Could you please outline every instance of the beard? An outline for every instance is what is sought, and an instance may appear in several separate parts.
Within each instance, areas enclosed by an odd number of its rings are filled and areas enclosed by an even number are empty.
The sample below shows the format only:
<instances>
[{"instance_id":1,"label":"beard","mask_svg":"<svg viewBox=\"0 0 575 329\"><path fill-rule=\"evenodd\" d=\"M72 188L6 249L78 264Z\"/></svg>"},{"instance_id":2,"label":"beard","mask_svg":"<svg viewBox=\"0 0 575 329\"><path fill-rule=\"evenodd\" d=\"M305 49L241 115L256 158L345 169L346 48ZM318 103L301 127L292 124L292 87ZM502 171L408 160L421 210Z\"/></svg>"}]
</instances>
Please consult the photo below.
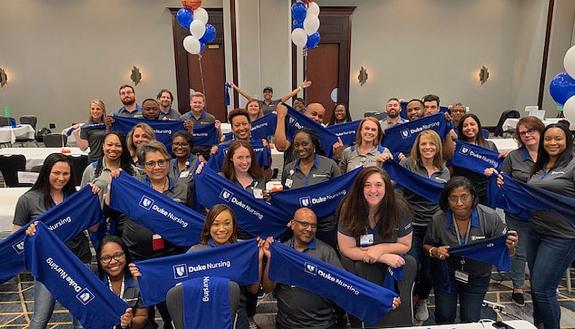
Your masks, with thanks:
<instances>
[{"instance_id":1,"label":"beard","mask_svg":"<svg viewBox=\"0 0 575 329\"><path fill-rule=\"evenodd\" d=\"M121 100L122 104L125 105L133 105L135 102L135 98L129 98Z\"/></svg>"}]
</instances>

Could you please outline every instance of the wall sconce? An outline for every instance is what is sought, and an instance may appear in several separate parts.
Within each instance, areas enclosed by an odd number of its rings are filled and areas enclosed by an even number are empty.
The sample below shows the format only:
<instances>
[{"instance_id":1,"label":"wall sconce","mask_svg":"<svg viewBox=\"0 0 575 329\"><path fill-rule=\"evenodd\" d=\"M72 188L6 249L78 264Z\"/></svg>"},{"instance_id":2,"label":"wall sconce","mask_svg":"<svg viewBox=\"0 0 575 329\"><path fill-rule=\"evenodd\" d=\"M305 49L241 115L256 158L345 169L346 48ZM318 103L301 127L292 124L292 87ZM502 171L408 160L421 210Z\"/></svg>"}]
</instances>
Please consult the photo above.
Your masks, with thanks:
<instances>
[{"instance_id":1,"label":"wall sconce","mask_svg":"<svg viewBox=\"0 0 575 329\"><path fill-rule=\"evenodd\" d=\"M7 83L8 79L6 71L2 68L0 68L0 87L4 87Z\"/></svg>"},{"instance_id":2,"label":"wall sconce","mask_svg":"<svg viewBox=\"0 0 575 329\"><path fill-rule=\"evenodd\" d=\"M488 69L487 67L483 65L480 69L478 77L479 77L479 81L481 84L482 85L486 83L489 78L490 74Z\"/></svg>"},{"instance_id":3,"label":"wall sconce","mask_svg":"<svg viewBox=\"0 0 575 329\"><path fill-rule=\"evenodd\" d=\"M138 85L142 78L142 75L139 68L135 66L133 66L130 77L131 81L136 85Z\"/></svg>"},{"instance_id":4,"label":"wall sconce","mask_svg":"<svg viewBox=\"0 0 575 329\"><path fill-rule=\"evenodd\" d=\"M362 66L361 67L360 72L357 78L358 78L358 82L360 83L360 86L363 86L366 82L368 78L368 74L366 69Z\"/></svg>"}]
</instances>

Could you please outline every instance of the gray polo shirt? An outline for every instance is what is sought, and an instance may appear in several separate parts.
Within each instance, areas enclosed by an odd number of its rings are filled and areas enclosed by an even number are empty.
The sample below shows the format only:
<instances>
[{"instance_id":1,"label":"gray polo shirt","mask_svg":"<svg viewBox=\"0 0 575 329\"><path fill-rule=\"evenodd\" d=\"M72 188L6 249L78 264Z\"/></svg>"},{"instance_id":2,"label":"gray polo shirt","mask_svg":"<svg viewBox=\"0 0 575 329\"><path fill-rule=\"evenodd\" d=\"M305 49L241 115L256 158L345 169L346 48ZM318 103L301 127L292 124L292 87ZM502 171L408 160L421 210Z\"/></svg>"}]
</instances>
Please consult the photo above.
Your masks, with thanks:
<instances>
[{"instance_id":1,"label":"gray polo shirt","mask_svg":"<svg viewBox=\"0 0 575 329\"><path fill-rule=\"evenodd\" d=\"M193 121L194 126L195 125L204 125L211 124L215 122L215 117L211 114L207 112L204 110L202 111L199 118L197 118L194 116L192 111L191 110L181 115L178 120L182 121L189 120Z\"/></svg>"},{"instance_id":2,"label":"gray polo shirt","mask_svg":"<svg viewBox=\"0 0 575 329\"><path fill-rule=\"evenodd\" d=\"M99 160L103 155L103 146L104 138L106 135L106 129L80 129L80 137L85 140L87 140L89 145L90 151L88 155L88 163ZM94 124L94 122L88 122L85 124Z\"/></svg>"},{"instance_id":3,"label":"gray polo shirt","mask_svg":"<svg viewBox=\"0 0 575 329\"><path fill-rule=\"evenodd\" d=\"M162 112L160 109L159 115L159 119L162 120L178 120L181 116L181 114L176 110L170 107L168 111L169 112Z\"/></svg>"},{"instance_id":4,"label":"gray polo shirt","mask_svg":"<svg viewBox=\"0 0 575 329\"><path fill-rule=\"evenodd\" d=\"M363 155L359 153L359 147L354 145L348 147L344 149L340 166L341 171L345 173L351 171L356 168L361 166L365 167L372 166L377 166L377 162L376 160L379 155L383 153L391 153L388 149L384 147L379 145L374 147L367 153Z\"/></svg>"},{"instance_id":5,"label":"gray polo shirt","mask_svg":"<svg viewBox=\"0 0 575 329\"><path fill-rule=\"evenodd\" d=\"M194 171L196 167L197 162L197 158L195 154L191 154L186 162L185 167L181 172L179 169L177 161L179 161L175 158L170 160L170 170L169 174L172 178L176 180L180 180L190 185L193 181L194 175Z\"/></svg>"},{"instance_id":6,"label":"gray polo shirt","mask_svg":"<svg viewBox=\"0 0 575 329\"><path fill-rule=\"evenodd\" d=\"M45 206L43 193L37 190L29 190L18 199L15 209L13 225L24 226L33 221L48 210ZM84 232L82 232L65 243L72 252L84 263L90 263L92 256L88 240Z\"/></svg>"},{"instance_id":7,"label":"gray polo shirt","mask_svg":"<svg viewBox=\"0 0 575 329\"><path fill-rule=\"evenodd\" d=\"M405 123L410 121L408 119L402 118L400 115L399 120L399 121L394 123L388 120L380 120L379 122L382 129L384 131L397 125Z\"/></svg>"},{"instance_id":8,"label":"gray polo shirt","mask_svg":"<svg viewBox=\"0 0 575 329\"><path fill-rule=\"evenodd\" d=\"M135 110L132 112L126 111L128 110L124 107L126 106L122 106L115 115L127 117L139 118L143 117L142 113L142 109L140 105L136 103L136 110Z\"/></svg>"},{"instance_id":9,"label":"gray polo shirt","mask_svg":"<svg viewBox=\"0 0 575 329\"><path fill-rule=\"evenodd\" d=\"M530 186L541 188L571 198L575 198L575 177L574 173L575 167L575 157L568 163L549 170L543 169L537 172L527 181ZM539 233L562 238L575 239L575 224L571 221L552 209L549 210L532 212L532 225Z\"/></svg>"},{"instance_id":10,"label":"gray polo shirt","mask_svg":"<svg viewBox=\"0 0 575 329\"><path fill-rule=\"evenodd\" d=\"M274 294L277 300L277 306L278 310L276 320L278 328L331 328L336 322L334 304L328 300L304 289L293 286L278 283L274 290ZM308 248L302 251L303 253L340 268L342 268L341 264L333 248L318 239L314 239L308 244ZM294 243L293 238L283 244L294 249Z\"/></svg>"},{"instance_id":11,"label":"gray polo shirt","mask_svg":"<svg viewBox=\"0 0 575 329\"><path fill-rule=\"evenodd\" d=\"M439 209L438 204L432 202L407 189L402 187L401 190L404 196L411 206L414 212L414 220L413 225L424 228L430 223L433 216ZM400 165L414 173L432 180L437 183L444 184L450 179L450 175L449 170L445 167L429 175L426 168L420 163L413 166L409 158L404 158L400 163Z\"/></svg>"},{"instance_id":12,"label":"gray polo shirt","mask_svg":"<svg viewBox=\"0 0 575 329\"><path fill-rule=\"evenodd\" d=\"M506 233L506 228L503 222L493 209L479 204L472 212L471 225L469 235L468 242L496 237ZM434 215L431 223L428 227L424 242L426 244L437 247L442 246L456 246L460 245L455 228L451 211L445 213L441 210ZM451 274L456 270L462 270L467 273L472 277L481 277L490 275L492 266L489 264L473 260L458 256L449 256L447 260ZM464 264L462 266L462 259Z\"/></svg>"},{"instance_id":13,"label":"gray polo shirt","mask_svg":"<svg viewBox=\"0 0 575 329\"><path fill-rule=\"evenodd\" d=\"M281 101L279 100L271 100L269 104L266 104L265 101L261 100L259 100L259 105L263 113L263 115L265 115L272 112L276 110L277 104Z\"/></svg>"},{"instance_id":14,"label":"gray polo shirt","mask_svg":"<svg viewBox=\"0 0 575 329\"><path fill-rule=\"evenodd\" d=\"M282 173L282 184L285 189L293 189L317 184L328 180L334 177L340 176L340 170L337 165L333 160L323 156L315 155L314 163L307 177L300 169L300 158L286 165Z\"/></svg>"}]
</instances>

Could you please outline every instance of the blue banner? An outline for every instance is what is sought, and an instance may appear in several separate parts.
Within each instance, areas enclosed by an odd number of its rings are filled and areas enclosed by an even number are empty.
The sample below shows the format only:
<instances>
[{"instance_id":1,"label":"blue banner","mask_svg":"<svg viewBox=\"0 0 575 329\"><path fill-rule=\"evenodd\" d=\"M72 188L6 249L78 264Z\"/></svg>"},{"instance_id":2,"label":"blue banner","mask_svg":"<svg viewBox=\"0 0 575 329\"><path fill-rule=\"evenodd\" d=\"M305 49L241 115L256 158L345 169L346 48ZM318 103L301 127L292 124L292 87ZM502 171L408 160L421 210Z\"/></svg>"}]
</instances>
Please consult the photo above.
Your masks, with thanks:
<instances>
[{"instance_id":1,"label":"blue banner","mask_svg":"<svg viewBox=\"0 0 575 329\"><path fill-rule=\"evenodd\" d=\"M421 176L403 167L398 163L394 161L385 161L382 168L387 172L392 180L396 182L397 186L402 186L412 192L434 203L439 203L440 195L443 189L444 185L434 181L426 177Z\"/></svg>"},{"instance_id":2,"label":"blue banner","mask_svg":"<svg viewBox=\"0 0 575 329\"><path fill-rule=\"evenodd\" d=\"M310 186L276 192L271 192L271 205L281 210L285 213L292 215L298 208L305 207L312 209L315 213L318 219L322 219L334 214L341 201L350 189L356 177L363 168L359 167L343 175L336 177L324 182Z\"/></svg>"},{"instance_id":3,"label":"blue banner","mask_svg":"<svg viewBox=\"0 0 575 329\"><path fill-rule=\"evenodd\" d=\"M265 115L255 120L251 124L252 128L251 129L251 139L256 140L266 139L270 136L274 136L277 123L277 118L276 114L272 112Z\"/></svg>"},{"instance_id":4,"label":"blue banner","mask_svg":"<svg viewBox=\"0 0 575 329\"><path fill-rule=\"evenodd\" d=\"M464 168L479 174L483 174L485 169L490 168L499 169L503 161L498 152L479 146L461 141L457 141L454 153L451 162L452 165Z\"/></svg>"},{"instance_id":5,"label":"blue banner","mask_svg":"<svg viewBox=\"0 0 575 329\"><path fill-rule=\"evenodd\" d=\"M33 237L26 236L24 256L26 266L37 280L43 283L57 301L69 310L72 315L86 328L111 328L120 323L120 318L129 306L117 296L101 281L97 278L91 270L87 267L51 232L41 221L37 226L36 233Z\"/></svg>"},{"instance_id":6,"label":"blue banner","mask_svg":"<svg viewBox=\"0 0 575 329\"><path fill-rule=\"evenodd\" d=\"M122 172L119 177L112 180L110 191L110 207L125 214L131 219L163 237L174 244L180 246L188 247L197 243L204 225L204 217L195 211L174 201L168 197L154 190L145 184Z\"/></svg>"},{"instance_id":7,"label":"blue banner","mask_svg":"<svg viewBox=\"0 0 575 329\"><path fill-rule=\"evenodd\" d=\"M355 143L356 135L361 120L352 121L339 124L335 124L327 127L326 129L334 134L342 140L343 144L347 146L351 145Z\"/></svg>"},{"instance_id":8,"label":"blue banner","mask_svg":"<svg viewBox=\"0 0 575 329\"><path fill-rule=\"evenodd\" d=\"M355 316L370 325L374 325L387 313L392 309L393 298L400 297L395 293L344 270L295 250L278 242L273 242L271 246L271 256L269 268L269 275L270 279L279 283L296 286L312 293L331 300L349 313Z\"/></svg>"},{"instance_id":9,"label":"blue banner","mask_svg":"<svg viewBox=\"0 0 575 329\"><path fill-rule=\"evenodd\" d=\"M260 167L265 168L269 168L271 165L271 151L269 147L263 146L261 140L253 140L250 144L254 150L256 157L256 159ZM230 146L230 144L218 144L218 150L216 154L211 155L208 161L207 166L217 172L221 172L225 157Z\"/></svg>"},{"instance_id":10,"label":"blue banner","mask_svg":"<svg viewBox=\"0 0 575 329\"><path fill-rule=\"evenodd\" d=\"M488 187L488 202L491 207L504 209L507 212L527 221L531 219L531 211L548 211L552 210L557 212L566 218L575 221L575 199L539 188L533 187L527 184L512 178L505 173L500 173L503 177L504 183L500 189L497 183L497 175L493 175L489 178Z\"/></svg>"},{"instance_id":11,"label":"blue banner","mask_svg":"<svg viewBox=\"0 0 575 329\"><path fill-rule=\"evenodd\" d=\"M194 146L210 146L218 144L218 134L215 128L215 124L211 124L203 125L194 125L193 128L193 135L192 133L193 138Z\"/></svg>"},{"instance_id":12,"label":"blue banner","mask_svg":"<svg viewBox=\"0 0 575 329\"><path fill-rule=\"evenodd\" d=\"M236 216L239 226L244 230L254 236L265 237L272 236L277 237L287 229L287 223L291 220L291 215L285 213L261 200L257 199L250 193L216 173L209 168L204 168L201 173L195 176L196 182L196 197L199 203L206 208L210 208L217 204L225 204L231 208Z\"/></svg>"},{"instance_id":13,"label":"blue banner","mask_svg":"<svg viewBox=\"0 0 575 329\"><path fill-rule=\"evenodd\" d=\"M304 127L312 129L318 137L320 141L320 145L326 154L325 156L331 158L333 151L332 147L338 140L336 134L324 128L321 124L301 113L295 110L290 106L284 103L284 104L288 109L288 114L286 117L286 136L288 140L292 141L295 134L298 130Z\"/></svg>"},{"instance_id":14,"label":"blue banner","mask_svg":"<svg viewBox=\"0 0 575 329\"><path fill-rule=\"evenodd\" d=\"M183 124L183 121L167 120L153 120L141 118L136 118L121 116L114 116L114 122L112 125L112 130L121 132L126 135L127 135L134 126L139 123L146 123L153 129L156 139L165 145L169 154L171 151L171 137L173 133L182 130L186 130Z\"/></svg>"},{"instance_id":15,"label":"blue banner","mask_svg":"<svg viewBox=\"0 0 575 329\"><path fill-rule=\"evenodd\" d=\"M138 279L142 298L145 305L154 305L165 300L168 290L180 282L199 277L210 276L215 276L227 278L241 285L249 285L257 282L259 278L258 257L259 250L255 238L233 244L205 249L200 251L178 255L158 258L135 262L142 276Z\"/></svg>"},{"instance_id":16,"label":"blue banner","mask_svg":"<svg viewBox=\"0 0 575 329\"><path fill-rule=\"evenodd\" d=\"M434 130L443 139L449 131L448 126L443 113L438 113L431 116L408 122L386 129L381 145L386 147L393 153L400 152L405 153L409 153L415 140L419 133L425 130Z\"/></svg>"},{"instance_id":17,"label":"blue banner","mask_svg":"<svg viewBox=\"0 0 575 329\"><path fill-rule=\"evenodd\" d=\"M211 328L232 329L230 310L229 291L229 279L225 278L210 276L203 276L203 277L191 279L182 283L183 294L184 328L190 329L197 328Z\"/></svg>"},{"instance_id":18,"label":"blue banner","mask_svg":"<svg viewBox=\"0 0 575 329\"><path fill-rule=\"evenodd\" d=\"M87 185L79 191L68 197L60 204L51 208L43 214L34 220L43 222L63 241L67 241L75 237L84 230L102 221L103 217L98 196L91 191L91 187ZM7 281L19 273L24 269L24 245L25 231L29 224L24 226L4 239L0 241L0 283Z\"/></svg>"},{"instance_id":19,"label":"blue banner","mask_svg":"<svg viewBox=\"0 0 575 329\"><path fill-rule=\"evenodd\" d=\"M382 285L385 288L398 294L400 293L398 288L398 284L403 280L404 270L404 266L396 268L388 267L386 276Z\"/></svg>"}]
</instances>

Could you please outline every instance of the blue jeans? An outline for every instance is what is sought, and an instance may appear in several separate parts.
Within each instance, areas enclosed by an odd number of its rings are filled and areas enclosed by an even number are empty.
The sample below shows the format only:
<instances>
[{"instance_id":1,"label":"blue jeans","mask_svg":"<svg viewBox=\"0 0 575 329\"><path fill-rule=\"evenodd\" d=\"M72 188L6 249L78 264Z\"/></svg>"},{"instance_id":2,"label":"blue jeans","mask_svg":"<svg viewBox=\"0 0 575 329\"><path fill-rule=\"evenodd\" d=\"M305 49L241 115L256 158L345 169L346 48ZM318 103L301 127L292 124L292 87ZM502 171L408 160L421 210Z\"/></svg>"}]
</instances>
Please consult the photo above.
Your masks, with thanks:
<instances>
[{"instance_id":1,"label":"blue jeans","mask_svg":"<svg viewBox=\"0 0 575 329\"><path fill-rule=\"evenodd\" d=\"M456 281L453 274L450 274L451 286L451 293L446 292L437 285L434 290L435 292L435 320L437 324L450 324L455 323L457 303L458 299L460 303L460 317L462 323L476 322L480 320L480 315L482 303L489 286L490 276L470 278L469 283L466 284Z\"/></svg>"},{"instance_id":2,"label":"blue jeans","mask_svg":"<svg viewBox=\"0 0 575 329\"><path fill-rule=\"evenodd\" d=\"M423 249L423 242L427 228L423 227L413 226L412 245L408 254L415 258L418 268L415 284L414 294L420 299L426 300L428 298L432 288L432 284L430 272L430 259Z\"/></svg>"},{"instance_id":3,"label":"blue jeans","mask_svg":"<svg viewBox=\"0 0 575 329\"><path fill-rule=\"evenodd\" d=\"M34 312L31 318L29 329L45 329L52 315L55 305L56 301L47 288L40 282L36 281L34 287ZM74 329L78 329L83 328L79 321L73 318L72 323Z\"/></svg>"},{"instance_id":4,"label":"blue jeans","mask_svg":"<svg viewBox=\"0 0 575 329\"><path fill-rule=\"evenodd\" d=\"M506 215L506 223L509 229L517 232L519 238L518 242L516 246L516 251L515 255L511 257L511 277L514 289L518 288L522 289L524 287L525 279L525 267L527 259L527 241L523 238L527 233L527 227L531 224L525 221L513 219Z\"/></svg>"},{"instance_id":5,"label":"blue jeans","mask_svg":"<svg viewBox=\"0 0 575 329\"><path fill-rule=\"evenodd\" d=\"M535 324L543 324L546 329L560 328L560 323L561 313L559 304L557 300L556 290L560 281L566 270L575 258L575 239L560 238L538 233L532 226L528 226L527 232L524 239L527 243L527 259L530 272L531 284L531 291L533 303L533 316Z\"/></svg>"}]
</instances>

